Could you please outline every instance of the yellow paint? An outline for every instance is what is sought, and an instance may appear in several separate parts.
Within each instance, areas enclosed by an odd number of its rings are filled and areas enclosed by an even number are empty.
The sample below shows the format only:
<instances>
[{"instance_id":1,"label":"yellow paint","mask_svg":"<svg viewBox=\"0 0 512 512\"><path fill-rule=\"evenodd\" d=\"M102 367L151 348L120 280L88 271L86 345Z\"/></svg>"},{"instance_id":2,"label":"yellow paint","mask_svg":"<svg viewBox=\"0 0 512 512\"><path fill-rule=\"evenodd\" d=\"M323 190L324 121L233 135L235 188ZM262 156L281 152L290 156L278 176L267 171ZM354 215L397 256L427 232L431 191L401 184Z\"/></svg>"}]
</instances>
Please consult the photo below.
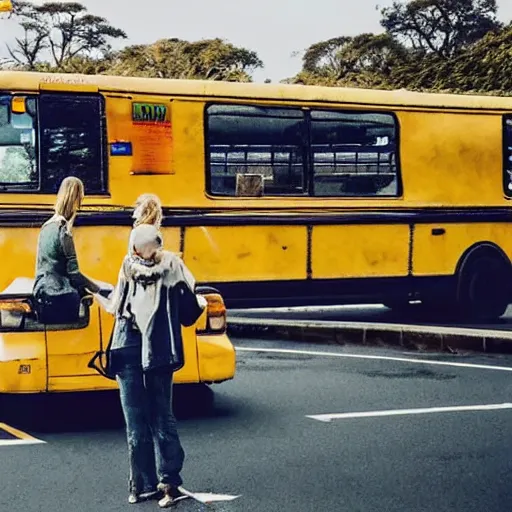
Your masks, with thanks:
<instances>
[{"instance_id":1,"label":"yellow paint","mask_svg":"<svg viewBox=\"0 0 512 512\"><path fill-rule=\"evenodd\" d=\"M435 224L416 225L415 229L413 259L413 274L418 276L439 275L449 275L454 273L458 262L465 251L470 247L479 242L492 242L498 245L512 260L512 226L506 223L456 224L446 224L439 223ZM446 234L439 236L432 236L432 228L445 228Z\"/></svg>"},{"instance_id":2,"label":"yellow paint","mask_svg":"<svg viewBox=\"0 0 512 512\"><path fill-rule=\"evenodd\" d=\"M0 393L33 393L46 391L47 383L47 374L45 341L44 332L31 332L29 333L0 333ZM30 365L30 374L20 374L20 365Z\"/></svg>"},{"instance_id":3,"label":"yellow paint","mask_svg":"<svg viewBox=\"0 0 512 512\"><path fill-rule=\"evenodd\" d=\"M503 197L502 180L502 120L500 115L465 113L444 113L428 114L416 112L401 112L399 116L402 136L401 149L401 160L403 173L404 196L408 204L416 206L458 206L467 205L486 206L507 204Z\"/></svg>"},{"instance_id":4,"label":"yellow paint","mask_svg":"<svg viewBox=\"0 0 512 512\"><path fill-rule=\"evenodd\" d=\"M10 426L4 423L0 423L0 429L10 434L20 440L33 441L39 441L39 440L32 436L20 430Z\"/></svg>"},{"instance_id":5,"label":"yellow paint","mask_svg":"<svg viewBox=\"0 0 512 512\"><path fill-rule=\"evenodd\" d=\"M88 363L100 346L99 306L95 303L90 309L90 320L87 328L61 331L51 330L46 331L48 363L48 373L50 384L53 377L65 376L95 374L95 370L86 368Z\"/></svg>"},{"instance_id":6,"label":"yellow paint","mask_svg":"<svg viewBox=\"0 0 512 512\"><path fill-rule=\"evenodd\" d=\"M203 228L197 227L187 228L185 236L185 261L198 281L248 281L280 279L302 279L306 278L307 232L306 227L268 226L243 226L241 227L211 227Z\"/></svg>"},{"instance_id":7,"label":"yellow paint","mask_svg":"<svg viewBox=\"0 0 512 512\"><path fill-rule=\"evenodd\" d=\"M312 277L317 279L371 277L377 277L406 276L408 271L408 251L409 229L407 225L349 225L347 226L317 226L313 228L312 239Z\"/></svg>"},{"instance_id":8,"label":"yellow paint","mask_svg":"<svg viewBox=\"0 0 512 512\"><path fill-rule=\"evenodd\" d=\"M207 335L198 337L198 357L200 381L204 382L219 381L233 378L235 374L236 358L235 350L233 346L226 335Z\"/></svg>"}]
</instances>

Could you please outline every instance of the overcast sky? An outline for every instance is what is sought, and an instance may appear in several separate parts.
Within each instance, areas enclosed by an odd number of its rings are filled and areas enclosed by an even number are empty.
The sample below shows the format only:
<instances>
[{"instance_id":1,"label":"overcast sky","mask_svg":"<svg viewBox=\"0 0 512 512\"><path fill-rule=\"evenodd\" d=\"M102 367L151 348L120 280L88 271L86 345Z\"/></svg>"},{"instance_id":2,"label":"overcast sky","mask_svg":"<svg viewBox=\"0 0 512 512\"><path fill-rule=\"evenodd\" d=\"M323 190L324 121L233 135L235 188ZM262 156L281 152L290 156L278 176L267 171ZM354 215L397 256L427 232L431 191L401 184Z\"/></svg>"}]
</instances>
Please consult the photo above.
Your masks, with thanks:
<instances>
[{"instance_id":1,"label":"overcast sky","mask_svg":"<svg viewBox=\"0 0 512 512\"><path fill-rule=\"evenodd\" d=\"M390 4L391 0L271 0L162 0L81 0L91 13L105 17L113 24L125 31L129 37L127 44L150 43L158 39L175 37L190 40L219 37L256 51L266 66L254 75L256 81L262 81L267 77L275 81L292 76L300 69L300 57L292 57L293 52L302 51L313 43L342 35L354 35L364 32L381 32L379 11L375 8L377 3L382 7ZM14 21L1 18L0 23L0 56L6 56L5 44L12 40L16 30ZM512 0L498 0L500 18L504 21L512 21ZM129 6L139 4L139 8L135 10Z\"/></svg>"}]
</instances>

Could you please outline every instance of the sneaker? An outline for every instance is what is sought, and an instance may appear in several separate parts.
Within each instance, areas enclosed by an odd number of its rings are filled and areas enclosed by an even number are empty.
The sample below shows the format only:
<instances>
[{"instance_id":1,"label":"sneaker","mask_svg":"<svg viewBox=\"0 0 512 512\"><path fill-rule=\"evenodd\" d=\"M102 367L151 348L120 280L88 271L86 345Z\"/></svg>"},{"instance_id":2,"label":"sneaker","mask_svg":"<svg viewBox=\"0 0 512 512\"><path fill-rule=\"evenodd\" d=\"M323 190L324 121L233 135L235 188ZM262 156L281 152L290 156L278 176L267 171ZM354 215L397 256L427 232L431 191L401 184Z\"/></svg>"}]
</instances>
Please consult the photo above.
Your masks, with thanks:
<instances>
[{"instance_id":1,"label":"sneaker","mask_svg":"<svg viewBox=\"0 0 512 512\"><path fill-rule=\"evenodd\" d=\"M146 501L160 499L162 496L162 491L158 490L154 491L145 492L140 494L130 493L128 500L130 504L134 504Z\"/></svg>"},{"instance_id":2,"label":"sneaker","mask_svg":"<svg viewBox=\"0 0 512 512\"><path fill-rule=\"evenodd\" d=\"M158 502L159 508L167 508L171 507L181 500L188 498L188 496L182 493L177 487L167 484L159 484L158 489L164 493L164 497Z\"/></svg>"}]
</instances>

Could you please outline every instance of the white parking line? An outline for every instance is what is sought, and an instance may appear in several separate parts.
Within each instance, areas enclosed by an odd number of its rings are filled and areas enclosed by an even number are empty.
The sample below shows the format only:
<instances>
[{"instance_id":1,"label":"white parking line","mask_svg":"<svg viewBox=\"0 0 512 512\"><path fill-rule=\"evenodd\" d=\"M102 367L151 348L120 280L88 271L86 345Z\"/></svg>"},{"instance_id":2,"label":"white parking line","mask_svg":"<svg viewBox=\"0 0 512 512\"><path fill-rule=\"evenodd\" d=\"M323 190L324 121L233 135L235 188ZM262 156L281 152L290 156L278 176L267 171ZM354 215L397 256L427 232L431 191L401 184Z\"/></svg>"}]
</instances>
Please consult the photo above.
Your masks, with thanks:
<instances>
[{"instance_id":1,"label":"white parking line","mask_svg":"<svg viewBox=\"0 0 512 512\"><path fill-rule=\"evenodd\" d=\"M325 357L348 358L355 359L378 360L382 360L431 365L468 368L488 370L512 372L512 367L511 367L466 363L439 361L418 359L386 356L368 355L353 354L337 353L321 351L296 350L288 349L280 349L245 347L235 347L236 352L253 352L274 353L321 356Z\"/></svg>"},{"instance_id":2,"label":"white parking line","mask_svg":"<svg viewBox=\"0 0 512 512\"><path fill-rule=\"evenodd\" d=\"M37 444L46 444L46 442L42 440L36 438L28 434L8 425L4 423L0 423L0 433L2 431L15 438L13 439L0 439L0 446L32 445Z\"/></svg>"},{"instance_id":3,"label":"white parking line","mask_svg":"<svg viewBox=\"0 0 512 512\"><path fill-rule=\"evenodd\" d=\"M25 439L17 439L13 440L0 440L0 447L5 446L27 445L44 444L46 444L45 441L40 440L36 439L31 440Z\"/></svg>"},{"instance_id":4,"label":"white parking line","mask_svg":"<svg viewBox=\"0 0 512 512\"><path fill-rule=\"evenodd\" d=\"M362 412L325 414L315 415L307 415L306 417L323 422L329 422L338 419L346 419L372 417L385 416L410 415L437 413L449 412L472 411L484 411L508 409L512 409L512 403L505 403L501 404L482 405L466 406L442 407L394 410L389 410Z\"/></svg>"}]
</instances>

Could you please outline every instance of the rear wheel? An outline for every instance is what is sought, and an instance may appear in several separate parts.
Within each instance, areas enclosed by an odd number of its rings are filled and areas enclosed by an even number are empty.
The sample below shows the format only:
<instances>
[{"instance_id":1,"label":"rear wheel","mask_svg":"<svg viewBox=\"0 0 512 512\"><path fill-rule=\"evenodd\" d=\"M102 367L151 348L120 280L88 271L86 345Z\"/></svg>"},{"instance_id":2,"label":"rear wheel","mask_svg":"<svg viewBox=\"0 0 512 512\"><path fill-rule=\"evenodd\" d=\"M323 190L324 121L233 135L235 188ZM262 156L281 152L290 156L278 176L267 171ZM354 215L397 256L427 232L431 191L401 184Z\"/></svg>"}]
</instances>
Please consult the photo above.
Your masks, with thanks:
<instances>
[{"instance_id":1,"label":"rear wheel","mask_svg":"<svg viewBox=\"0 0 512 512\"><path fill-rule=\"evenodd\" d=\"M457 306L463 318L472 321L484 321L495 320L504 314L508 306L511 295L510 291L512 274L510 263L494 250L482 250L472 256L462 266L458 277L457 300Z\"/></svg>"}]
</instances>

